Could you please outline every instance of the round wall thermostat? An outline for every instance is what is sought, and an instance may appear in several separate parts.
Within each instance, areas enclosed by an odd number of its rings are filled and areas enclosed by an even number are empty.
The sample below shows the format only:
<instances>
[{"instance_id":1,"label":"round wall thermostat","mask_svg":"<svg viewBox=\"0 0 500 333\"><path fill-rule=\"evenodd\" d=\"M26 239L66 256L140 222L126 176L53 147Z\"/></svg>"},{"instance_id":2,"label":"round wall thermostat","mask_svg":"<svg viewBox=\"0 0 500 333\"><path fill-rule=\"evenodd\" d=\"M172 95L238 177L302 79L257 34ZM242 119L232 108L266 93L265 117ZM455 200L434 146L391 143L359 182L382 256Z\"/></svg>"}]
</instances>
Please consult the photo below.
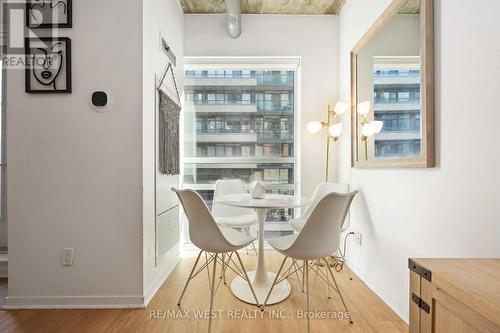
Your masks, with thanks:
<instances>
[{"instance_id":1,"label":"round wall thermostat","mask_svg":"<svg viewBox=\"0 0 500 333\"><path fill-rule=\"evenodd\" d=\"M114 97L111 92L103 90L95 90L91 95L91 105L92 109L98 112L105 112L111 109L114 105Z\"/></svg>"},{"instance_id":2,"label":"round wall thermostat","mask_svg":"<svg viewBox=\"0 0 500 333\"><path fill-rule=\"evenodd\" d=\"M108 101L108 97L106 93L102 91L97 91L92 94L92 104L95 106L102 107L107 105Z\"/></svg>"}]
</instances>

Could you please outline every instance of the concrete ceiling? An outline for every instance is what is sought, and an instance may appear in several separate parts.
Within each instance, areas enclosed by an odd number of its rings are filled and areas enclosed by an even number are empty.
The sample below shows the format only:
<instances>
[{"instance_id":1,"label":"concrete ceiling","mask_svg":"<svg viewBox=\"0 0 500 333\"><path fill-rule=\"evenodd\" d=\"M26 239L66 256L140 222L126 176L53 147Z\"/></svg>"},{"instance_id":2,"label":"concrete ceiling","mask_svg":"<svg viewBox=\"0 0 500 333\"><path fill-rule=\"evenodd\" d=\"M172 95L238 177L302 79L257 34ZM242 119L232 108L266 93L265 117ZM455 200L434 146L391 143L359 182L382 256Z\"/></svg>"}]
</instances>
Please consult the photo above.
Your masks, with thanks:
<instances>
[{"instance_id":1,"label":"concrete ceiling","mask_svg":"<svg viewBox=\"0 0 500 333\"><path fill-rule=\"evenodd\" d=\"M342 7L347 0L241 0L242 14L327 14L334 15L339 13ZM185 14L210 14L225 13L225 4L224 0L180 0L183 10Z\"/></svg>"},{"instance_id":2,"label":"concrete ceiling","mask_svg":"<svg viewBox=\"0 0 500 333\"><path fill-rule=\"evenodd\" d=\"M408 1L404 4L402 6L398 13L401 14L419 14L420 12L420 0L406 0Z\"/></svg>"}]
</instances>

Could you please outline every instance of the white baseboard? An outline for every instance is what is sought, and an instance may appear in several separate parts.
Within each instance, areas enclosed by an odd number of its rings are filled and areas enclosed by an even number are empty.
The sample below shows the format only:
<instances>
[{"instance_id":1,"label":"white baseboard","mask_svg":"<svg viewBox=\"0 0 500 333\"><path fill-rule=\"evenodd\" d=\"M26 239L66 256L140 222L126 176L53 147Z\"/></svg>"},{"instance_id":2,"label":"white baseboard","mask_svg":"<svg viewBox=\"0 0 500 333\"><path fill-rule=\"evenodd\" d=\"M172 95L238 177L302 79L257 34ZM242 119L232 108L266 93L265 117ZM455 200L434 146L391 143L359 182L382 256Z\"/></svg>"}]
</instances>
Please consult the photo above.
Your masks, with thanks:
<instances>
[{"instance_id":1,"label":"white baseboard","mask_svg":"<svg viewBox=\"0 0 500 333\"><path fill-rule=\"evenodd\" d=\"M181 260L177 249L162 266L161 270L156 278L147 289L145 296L141 295L133 296L75 296L53 297L6 297L3 309L114 309L137 308L145 308L163 284L166 279Z\"/></svg>"},{"instance_id":2,"label":"white baseboard","mask_svg":"<svg viewBox=\"0 0 500 333\"><path fill-rule=\"evenodd\" d=\"M367 280L365 272L351 262L347 261L349 268L357 275L359 279L369 287L381 300L399 316L401 320L402 320L407 324L409 324L409 314L405 311L390 298L386 294L379 286L372 283Z\"/></svg>"},{"instance_id":3,"label":"white baseboard","mask_svg":"<svg viewBox=\"0 0 500 333\"><path fill-rule=\"evenodd\" d=\"M146 307L161 287L165 281L179 263L181 260L177 246L169 259L164 264L157 276L150 284L145 290L144 303L144 307Z\"/></svg>"},{"instance_id":4,"label":"white baseboard","mask_svg":"<svg viewBox=\"0 0 500 333\"><path fill-rule=\"evenodd\" d=\"M3 307L5 309L108 309L131 308L145 308L143 295L139 295L137 296L79 296L57 297L6 297L6 301Z\"/></svg>"}]
</instances>

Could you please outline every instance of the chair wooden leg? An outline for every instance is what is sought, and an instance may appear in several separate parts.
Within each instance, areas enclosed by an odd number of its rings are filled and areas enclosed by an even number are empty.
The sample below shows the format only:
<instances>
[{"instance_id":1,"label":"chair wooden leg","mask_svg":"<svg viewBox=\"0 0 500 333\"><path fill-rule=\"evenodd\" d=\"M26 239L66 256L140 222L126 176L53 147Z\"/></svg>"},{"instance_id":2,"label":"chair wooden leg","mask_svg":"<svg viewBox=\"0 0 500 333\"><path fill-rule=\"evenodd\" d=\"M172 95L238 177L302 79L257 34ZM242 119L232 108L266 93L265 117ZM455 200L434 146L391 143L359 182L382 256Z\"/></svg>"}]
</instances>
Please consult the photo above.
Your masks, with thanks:
<instances>
[{"instance_id":1,"label":"chair wooden leg","mask_svg":"<svg viewBox=\"0 0 500 333\"><path fill-rule=\"evenodd\" d=\"M245 268L243 264L240 256L236 250L235 252L236 254L238 259L241 266L246 279L257 304L257 307L260 307L259 301L256 295L252 285Z\"/></svg>"},{"instance_id":2,"label":"chair wooden leg","mask_svg":"<svg viewBox=\"0 0 500 333\"><path fill-rule=\"evenodd\" d=\"M305 262L305 277L306 283L305 281L306 287L306 306L307 326L307 332L310 333L310 318L309 313L310 309L309 298L309 264L307 260Z\"/></svg>"},{"instance_id":3,"label":"chair wooden leg","mask_svg":"<svg viewBox=\"0 0 500 333\"><path fill-rule=\"evenodd\" d=\"M180 306L182 299L189 284L190 280L191 280L196 267L203 252L203 250L202 249L199 253L195 262L189 276L187 280L184 288L178 301L177 305Z\"/></svg>"},{"instance_id":4,"label":"chair wooden leg","mask_svg":"<svg viewBox=\"0 0 500 333\"><path fill-rule=\"evenodd\" d=\"M264 311L264 308L272 292L277 281L285 263L288 257L285 257L282 262L280 267L273 282L269 291L264 302L261 307L261 311Z\"/></svg>"},{"instance_id":5,"label":"chair wooden leg","mask_svg":"<svg viewBox=\"0 0 500 333\"><path fill-rule=\"evenodd\" d=\"M211 284L212 282L211 289L210 305L209 310L209 316L208 333L212 332L211 331L212 319L212 315L213 303L215 291L215 282L216 272L217 258L218 254L216 252L214 255L214 262L213 266L212 279Z\"/></svg>"},{"instance_id":6,"label":"chair wooden leg","mask_svg":"<svg viewBox=\"0 0 500 333\"><path fill-rule=\"evenodd\" d=\"M327 266L334 283L344 307L345 311L348 313L349 313L349 319L351 324L353 323L352 316L351 318L351 313L349 312L345 302L340 289L335 278L331 269L328 263L325 259L322 260L325 260L325 265Z\"/></svg>"}]
</instances>

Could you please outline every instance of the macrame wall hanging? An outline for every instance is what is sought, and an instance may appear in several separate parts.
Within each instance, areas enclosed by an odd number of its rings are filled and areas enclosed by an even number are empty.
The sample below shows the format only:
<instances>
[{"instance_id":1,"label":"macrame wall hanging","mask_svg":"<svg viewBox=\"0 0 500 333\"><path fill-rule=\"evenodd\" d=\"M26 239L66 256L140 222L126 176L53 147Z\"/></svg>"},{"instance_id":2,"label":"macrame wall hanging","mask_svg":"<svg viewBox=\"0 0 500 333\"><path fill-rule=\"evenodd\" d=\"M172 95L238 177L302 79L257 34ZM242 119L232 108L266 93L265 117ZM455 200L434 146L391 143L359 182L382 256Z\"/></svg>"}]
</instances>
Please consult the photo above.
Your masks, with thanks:
<instances>
[{"instance_id":1,"label":"macrame wall hanging","mask_svg":"<svg viewBox=\"0 0 500 333\"><path fill-rule=\"evenodd\" d=\"M157 90L159 94L159 152L159 169L161 174L166 175L180 175L180 161L179 138L179 124L181 107L180 104L180 96L178 90L173 67L171 63L169 63L166 70L157 86ZM177 102L172 99L162 88L162 85L169 72L171 73L177 96Z\"/></svg>"}]
</instances>

